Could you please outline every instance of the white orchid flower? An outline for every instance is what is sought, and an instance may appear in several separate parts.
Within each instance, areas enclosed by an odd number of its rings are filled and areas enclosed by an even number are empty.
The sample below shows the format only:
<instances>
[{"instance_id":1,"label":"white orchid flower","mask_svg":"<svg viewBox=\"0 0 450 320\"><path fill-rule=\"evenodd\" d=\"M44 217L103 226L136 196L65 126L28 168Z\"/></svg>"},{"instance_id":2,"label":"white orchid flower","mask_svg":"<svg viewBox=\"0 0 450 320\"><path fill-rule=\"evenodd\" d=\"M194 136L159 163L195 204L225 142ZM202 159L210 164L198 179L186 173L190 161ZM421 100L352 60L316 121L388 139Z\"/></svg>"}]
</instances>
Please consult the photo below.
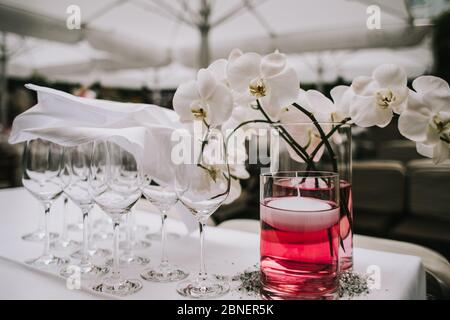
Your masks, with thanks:
<instances>
[{"instance_id":1,"label":"white orchid flower","mask_svg":"<svg viewBox=\"0 0 450 320\"><path fill-rule=\"evenodd\" d=\"M407 81L407 76L403 69L395 65L386 64L378 67L374 70L372 77L361 76L355 79L351 86L355 94L350 107L350 114L352 119L358 126L365 127L377 126L384 127L390 123L394 112L400 114L406 106L408 94Z\"/></svg>"},{"instance_id":2,"label":"white orchid flower","mask_svg":"<svg viewBox=\"0 0 450 320\"><path fill-rule=\"evenodd\" d=\"M230 87L230 86L227 75L227 70L229 61L233 61L237 58L241 56L243 54L241 50L237 49L233 49L230 54L227 61L227 59L220 59L216 60L209 65L207 69L209 71L213 74L216 80L221 83L228 87Z\"/></svg>"},{"instance_id":3,"label":"white orchid flower","mask_svg":"<svg viewBox=\"0 0 450 320\"><path fill-rule=\"evenodd\" d=\"M414 81L412 86L415 91L411 91L407 108L401 114L399 120L399 129L400 133L409 139L417 142L417 151L426 157L433 158L436 163L441 162L448 158L450 145L450 88L447 82L439 78L431 76L423 76L418 78Z\"/></svg>"},{"instance_id":4,"label":"white orchid flower","mask_svg":"<svg viewBox=\"0 0 450 320\"><path fill-rule=\"evenodd\" d=\"M443 141L439 141L439 142L433 145L429 145L422 143L418 143L416 144L416 148L418 153L424 156L433 159L434 164L438 164L443 162L449 158L449 143Z\"/></svg>"},{"instance_id":5,"label":"white orchid flower","mask_svg":"<svg viewBox=\"0 0 450 320\"><path fill-rule=\"evenodd\" d=\"M174 109L179 116L182 123L191 122L197 120L203 121L212 126L220 125L229 119L231 115L233 107L233 98L231 92L226 86L216 79L213 73L206 69L200 69L197 75L197 79L180 85L176 91L173 100Z\"/></svg>"},{"instance_id":6,"label":"white orchid flower","mask_svg":"<svg viewBox=\"0 0 450 320\"><path fill-rule=\"evenodd\" d=\"M330 92L332 98L335 106L336 115L332 118L337 118L332 121L341 121L345 118L350 117L350 106L355 95L352 88L348 86L341 85L333 88Z\"/></svg>"},{"instance_id":7,"label":"white orchid flower","mask_svg":"<svg viewBox=\"0 0 450 320\"><path fill-rule=\"evenodd\" d=\"M345 92L344 93L345 86L340 86L342 87L337 87L332 90L332 95L334 94L339 104L335 103L320 92L315 90L308 90L306 93L306 99L308 103L310 110L314 115L316 119L320 122L341 122L348 116L343 109L344 103L343 103Z\"/></svg>"},{"instance_id":8,"label":"white orchid flower","mask_svg":"<svg viewBox=\"0 0 450 320\"><path fill-rule=\"evenodd\" d=\"M298 77L294 69L287 66L285 56L277 51L263 57L255 53L248 53L242 54L235 50L230 57L227 68L227 76L231 89L234 91L235 101L239 104L247 106L252 104L258 98L262 106L271 117L275 118L283 107L287 106L296 100L298 94L299 84Z\"/></svg>"},{"instance_id":9,"label":"white orchid flower","mask_svg":"<svg viewBox=\"0 0 450 320\"><path fill-rule=\"evenodd\" d=\"M228 63L229 62L225 59L218 59L210 64L207 68L208 71L212 73L215 79L220 83L228 87L229 86L226 72Z\"/></svg>"}]
</instances>

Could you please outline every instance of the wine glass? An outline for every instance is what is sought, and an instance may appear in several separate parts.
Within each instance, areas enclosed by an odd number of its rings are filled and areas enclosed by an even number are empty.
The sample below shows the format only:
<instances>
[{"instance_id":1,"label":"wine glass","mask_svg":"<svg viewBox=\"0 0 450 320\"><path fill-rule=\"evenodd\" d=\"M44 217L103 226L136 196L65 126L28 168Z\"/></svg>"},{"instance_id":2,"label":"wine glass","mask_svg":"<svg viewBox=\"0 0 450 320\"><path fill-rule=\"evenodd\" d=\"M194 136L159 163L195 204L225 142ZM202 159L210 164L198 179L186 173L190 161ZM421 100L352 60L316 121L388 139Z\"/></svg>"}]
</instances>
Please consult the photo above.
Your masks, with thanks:
<instances>
[{"instance_id":1,"label":"wine glass","mask_svg":"<svg viewBox=\"0 0 450 320\"><path fill-rule=\"evenodd\" d=\"M61 167L63 152L63 148L57 144L39 139L26 142L23 158L23 163L24 169L23 171L22 182L24 186L37 200L43 204L45 210L44 221L44 231L45 235L44 242L44 251L40 257L26 261L27 264L41 268L45 268L59 266L68 263L68 259L58 257L50 253L50 237L48 229L48 222L50 210L53 203L63 192L63 186L58 176L61 171Z\"/></svg>"},{"instance_id":2,"label":"wine glass","mask_svg":"<svg viewBox=\"0 0 450 320\"><path fill-rule=\"evenodd\" d=\"M200 270L198 274L180 283L177 288L178 293L184 296L194 298L204 298L208 299L218 297L225 294L229 291L229 285L226 281L218 279L225 279L225 277L208 275L204 259L204 238L206 223L207 219L215 212L226 199L230 190L230 176L223 136L220 130L213 129L209 129L201 141L201 147L197 148L199 140L194 137L190 138L191 142L190 145L194 147L194 159L185 159L180 165L176 166L175 179L175 188L179 201L192 213L199 223L200 239ZM195 152L196 149L200 149L200 152Z\"/></svg>"},{"instance_id":3,"label":"wine glass","mask_svg":"<svg viewBox=\"0 0 450 320\"><path fill-rule=\"evenodd\" d=\"M121 217L129 213L134 204L138 201L142 194L141 189L141 180L140 167L133 155L125 150L121 147L110 140L95 141L91 158L91 162L89 178L89 190L96 204L113 219L113 227L114 233L113 244L113 262L112 275L102 279L102 282L95 286L94 290L122 296L128 295L136 292L142 288L142 283L138 280L124 278L120 273L119 262L119 229Z\"/></svg>"},{"instance_id":4,"label":"wine glass","mask_svg":"<svg viewBox=\"0 0 450 320\"><path fill-rule=\"evenodd\" d=\"M59 177L63 186L63 192L62 197L63 199L62 226L61 236L50 244L51 248L55 250L70 250L74 249L79 248L81 244L77 241L70 239L69 236L67 220L68 216L68 207L69 197L65 191L69 184L71 179L70 170L70 163L68 160L69 155L68 148L63 148L63 157L62 161L61 170Z\"/></svg>"},{"instance_id":5,"label":"wine glass","mask_svg":"<svg viewBox=\"0 0 450 320\"><path fill-rule=\"evenodd\" d=\"M82 211L83 227L83 246L80 253L77 254L81 256L79 262L63 267L60 271L60 275L64 277L68 277L74 274L74 272L78 272L85 277L92 277L101 276L105 274L110 270L106 267L101 267L92 263L89 251L89 214L93 208L94 202L89 190L89 184L88 180L90 168L90 159L92 151L93 143L88 143L67 149L68 157L65 158L71 177L68 185L65 189L65 192L70 198ZM73 268L74 265L79 268Z\"/></svg>"},{"instance_id":6,"label":"wine glass","mask_svg":"<svg viewBox=\"0 0 450 320\"><path fill-rule=\"evenodd\" d=\"M168 185L158 184L154 181L148 176L144 176L144 182L142 190L144 195L147 199L147 200L158 208L161 214L161 259L160 264L156 267L148 269L141 273L142 278L149 281L160 282L173 282L181 280L187 277L189 273L174 265L170 264L166 254L165 246L166 244L166 226L165 222L167 217L167 212L177 203L178 199L177 195L174 189Z\"/></svg>"}]
</instances>

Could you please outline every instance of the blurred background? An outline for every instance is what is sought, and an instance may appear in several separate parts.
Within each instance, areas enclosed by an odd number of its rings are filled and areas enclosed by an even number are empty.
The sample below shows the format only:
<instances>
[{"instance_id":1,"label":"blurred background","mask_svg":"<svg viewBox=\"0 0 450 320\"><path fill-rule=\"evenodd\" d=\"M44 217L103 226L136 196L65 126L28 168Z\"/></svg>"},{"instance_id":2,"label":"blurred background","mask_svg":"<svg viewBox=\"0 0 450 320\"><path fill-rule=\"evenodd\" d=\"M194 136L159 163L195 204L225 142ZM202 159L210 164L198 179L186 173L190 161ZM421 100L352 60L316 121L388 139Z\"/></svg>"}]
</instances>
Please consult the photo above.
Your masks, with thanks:
<instances>
[{"instance_id":1,"label":"blurred background","mask_svg":"<svg viewBox=\"0 0 450 320\"><path fill-rule=\"evenodd\" d=\"M0 0L0 188L20 187L21 146L12 146L6 143L13 118L36 103L35 94L24 88L25 82L48 86L81 96L120 101L157 104L172 109L172 98L178 84L194 78L197 70L218 58L226 58L233 48L265 54L277 49L286 54L298 73L303 89L317 89L327 94L336 85L349 84L356 75L370 75L375 67L383 63L396 63L405 69L410 79L426 74L439 76L450 82L450 0L182 0L38 0L28 1ZM353 180L355 233L415 242L432 248L450 258L450 162L436 166L416 153L415 144L402 138L398 131L396 119L386 128L355 129L353 133ZM220 209L213 217L216 223L238 218L259 219L259 187L258 168L248 167L253 174L249 180L243 181L244 192L236 202Z\"/></svg>"}]
</instances>

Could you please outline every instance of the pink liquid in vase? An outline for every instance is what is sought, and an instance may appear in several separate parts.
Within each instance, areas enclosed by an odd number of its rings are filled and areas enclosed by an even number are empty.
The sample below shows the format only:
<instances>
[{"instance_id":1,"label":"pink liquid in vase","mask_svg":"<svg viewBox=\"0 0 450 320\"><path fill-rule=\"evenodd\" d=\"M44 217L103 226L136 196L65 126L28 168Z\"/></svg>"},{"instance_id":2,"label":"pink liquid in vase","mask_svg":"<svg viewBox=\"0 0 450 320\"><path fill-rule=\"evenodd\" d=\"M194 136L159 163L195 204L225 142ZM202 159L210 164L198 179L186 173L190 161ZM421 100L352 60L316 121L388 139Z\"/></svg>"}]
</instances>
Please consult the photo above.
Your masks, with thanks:
<instances>
[{"instance_id":1,"label":"pink liquid in vase","mask_svg":"<svg viewBox=\"0 0 450 320\"><path fill-rule=\"evenodd\" d=\"M338 286L339 251L339 233L340 211L339 207L327 201L308 197L289 196L277 198L268 198L260 206L261 217L260 266L261 270L262 296L269 299L335 299Z\"/></svg>"}]
</instances>

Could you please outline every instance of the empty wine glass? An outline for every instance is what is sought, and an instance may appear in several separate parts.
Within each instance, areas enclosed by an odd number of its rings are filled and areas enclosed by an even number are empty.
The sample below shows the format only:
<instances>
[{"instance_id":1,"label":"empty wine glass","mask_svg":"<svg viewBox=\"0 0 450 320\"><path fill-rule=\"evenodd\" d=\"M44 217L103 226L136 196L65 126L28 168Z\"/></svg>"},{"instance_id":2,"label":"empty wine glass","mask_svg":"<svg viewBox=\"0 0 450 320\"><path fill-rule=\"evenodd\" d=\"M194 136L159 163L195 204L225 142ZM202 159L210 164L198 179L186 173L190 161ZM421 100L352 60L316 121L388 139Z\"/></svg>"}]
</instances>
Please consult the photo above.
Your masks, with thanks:
<instances>
[{"instance_id":1,"label":"empty wine glass","mask_svg":"<svg viewBox=\"0 0 450 320\"><path fill-rule=\"evenodd\" d=\"M200 269L199 274L180 283L177 288L178 293L186 297L199 298L214 298L223 295L229 291L229 284L225 281L219 279L225 279L225 277L217 276L212 276L207 273L204 258L204 240L206 221L220 206L226 199L229 193L230 187L230 177L225 146L222 133L218 130L212 129L207 131L203 139L200 139L201 147L195 148L199 141L194 137L190 138L190 145L194 147L194 159L184 159L184 163L177 166L175 177L175 190L180 202L192 213L199 223L200 239ZM196 149L201 152L195 152Z\"/></svg>"},{"instance_id":2,"label":"empty wine glass","mask_svg":"<svg viewBox=\"0 0 450 320\"><path fill-rule=\"evenodd\" d=\"M174 265L170 264L166 254L166 224L167 212L177 203L178 199L177 195L174 189L168 185L158 184L154 181L152 185L152 180L149 176L145 176L142 191L147 200L158 208L161 214L161 220L162 224L161 233L161 259L160 264L156 267L145 270L141 275L142 278L149 281L160 282L172 282L181 280L187 277L189 273Z\"/></svg>"},{"instance_id":3,"label":"empty wine glass","mask_svg":"<svg viewBox=\"0 0 450 320\"><path fill-rule=\"evenodd\" d=\"M50 253L50 238L48 228L48 222L50 210L53 203L63 192L63 186L58 176L61 171L61 167L63 152L63 148L57 144L39 139L26 142L23 158L23 163L24 169L23 171L22 182L25 188L39 201L43 204L45 210L44 221L44 231L45 235L44 242L44 249L43 254L39 257L25 262L28 264L37 267L44 268L62 265L68 263L68 259L58 257Z\"/></svg>"},{"instance_id":4,"label":"empty wine glass","mask_svg":"<svg viewBox=\"0 0 450 320\"><path fill-rule=\"evenodd\" d=\"M76 205L81 209L83 218L83 246L80 253L77 254L81 256L79 262L66 266L60 270L60 274L65 277L69 277L78 271L83 277L94 277L106 274L110 270L106 267L101 267L92 263L89 251L89 214L94 204L93 199L89 191L89 184L88 180L90 168L90 160L93 144L89 143L67 149L68 157L64 158L70 172L70 180L68 185L65 189L65 192ZM76 266L79 268L72 268Z\"/></svg>"},{"instance_id":5,"label":"empty wine glass","mask_svg":"<svg viewBox=\"0 0 450 320\"><path fill-rule=\"evenodd\" d=\"M75 249L80 247L80 242L70 239L69 236L67 220L68 216L68 205L69 199L67 193L63 192L62 196L63 200L62 223L62 227L61 236L56 240L51 243L51 248L55 250L70 250ZM69 155L68 148L64 148L63 152L63 156L61 170L59 177L63 186L63 191L65 191L69 184L71 179L70 170L70 163L68 160Z\"/></svg>"},{"instance_id":6,"label":"empty wine glass","mask_svg":"<svg viewBox=\"0 0 450 320\"><path fill-rule=\"evenodd\" d=\"M141 196L141 176L138 163L132 154L126 151L118 145L111 141L95 141L92 155L89 178L90 192L96 204L113 219L114 240L113 241L113 262L112 275L102 279L102 282L95 286L94 290L122 296L131 294L136 292L142 288L142 283L138 280L124 278L120 273L119 262L119 228L122 216L128 214L133 206Z\"/></svg>"}]
</instances>

